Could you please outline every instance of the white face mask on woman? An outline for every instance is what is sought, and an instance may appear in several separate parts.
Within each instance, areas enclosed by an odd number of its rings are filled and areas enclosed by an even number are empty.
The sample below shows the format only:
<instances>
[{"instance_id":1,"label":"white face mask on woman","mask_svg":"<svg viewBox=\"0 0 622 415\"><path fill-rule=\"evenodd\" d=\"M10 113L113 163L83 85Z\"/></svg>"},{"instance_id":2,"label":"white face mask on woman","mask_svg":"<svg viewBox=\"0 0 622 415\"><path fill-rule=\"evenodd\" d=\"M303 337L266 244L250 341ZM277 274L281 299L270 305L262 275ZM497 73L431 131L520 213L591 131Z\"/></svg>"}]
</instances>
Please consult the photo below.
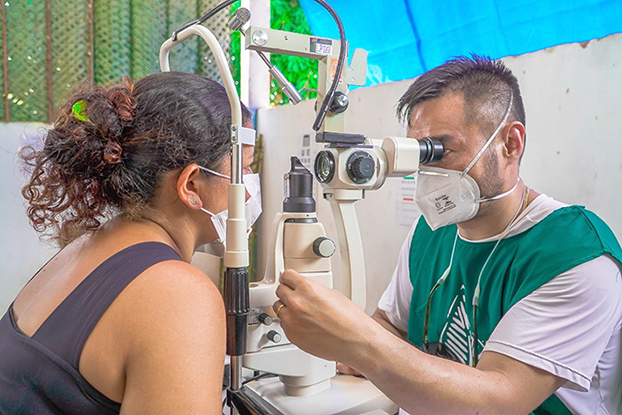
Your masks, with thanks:
<instances>
[{"instance_id":1,"label":"white face mask on woman","mask_svg":"<svg viewBox=\"0 0 622 415\"><path fill-rule=\"evenodd\" d=\"M432 230L448 225L466 221L472 219L477 213L481 202L501 199L514 191L518 184L518 180L511 190L492 197L482 198L478 184L468 173L488 147L505 123L511 111L513 100L513 93L511 93L508 108L502 121L475 157L463 171L459 171L432 167L427 167L419 170L416 183L415 202L420 209L427 223Z\"/></svg>"},{"instance_id":2,"label":"white face mask on woman","mask_svg":"<svg viewBox=\"0 0 622 415\"><path fill-rule=\"evenodd\" d=\"M245 174L242 176L244 184L250 196L245 205L245 214L248 230L254 224L262 212L261 199L261 191L259 174L254 173L252 174ZM213 242L225 244L226 239L226 224L228 217L228 211L227 209L215 214L202 207L200 209L211 216L212 222L218 235L218 240ZM214 171L210 169L199 166L200 169L216 176L229 179L231 177Z\"/></svg>"}]
</instances>

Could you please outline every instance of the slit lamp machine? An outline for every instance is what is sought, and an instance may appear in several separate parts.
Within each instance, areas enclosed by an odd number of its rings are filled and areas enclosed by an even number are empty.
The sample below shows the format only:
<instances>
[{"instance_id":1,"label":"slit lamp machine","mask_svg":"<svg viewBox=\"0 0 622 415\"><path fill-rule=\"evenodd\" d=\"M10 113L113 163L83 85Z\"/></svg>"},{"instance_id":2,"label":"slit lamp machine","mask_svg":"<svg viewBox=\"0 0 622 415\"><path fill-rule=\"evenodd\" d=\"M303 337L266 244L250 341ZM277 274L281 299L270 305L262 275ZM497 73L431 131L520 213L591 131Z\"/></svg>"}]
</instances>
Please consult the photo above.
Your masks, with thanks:
<instances>
[{"instance_id":1,"label":"slit lamp machine","mask_svg":"<svg viewBox=\"0 0 622 415\"><path fill-rule=\"evenodd\" d=\"M239 8L229 22L231 30L240 30L244 36L246 49L256 51L267 65L270 72L293 104L301 100L298 91L265 56L263 52L291 55L318 60L318 90L315 121L316 141L326 145L315 158L313 175L295 156L290 159L290 169L285 175L285 192L282 211L276 215L271 232L269 255L263 280L249 283L249 258L245 211L245 189L242 179L242 113L239 99L226 57L215 36L202 23L236 1L228 0L218 5L202 17L179 28L161 45L160 56L161 71L169 71L169 51L190 37L199 36L208 44L220 72L231 105L231 181L228 194L227 240L223 259L225 268L224 297L227 319L227 353L230 357L230 385L225 398L232 414L326 415L331 414L394 414L398 408L366 379L336 374L335 363L307 354L288 341L271 307L277 299L275 292L281 272L290 268L331 288L333 284L330 257L339 249L347 297L364 310L366 298L365 268L360 234L354 203L364 198L365 192L379 189L388 177L402 177L415 173L421 164L438 162L443 153L443 145L430 139L417 140L397 137L370 139L362 135L343 132L347 106L349 85L364 85L366 78L367 52L361 49L354 50L350 64L346 67L347 47L343 25L335 12L324 0L315 0L331 14L339 28L340 40L244 25L250 20L250 11ZM338 233L338 245L327 237L323 226L317 219L313 188L314 178L321 184L324 198L330 204ZM256 380L242 382L242 367L260 374ZM279 377L261 378L262 374L273 374Z\"/></svg>"}]
</instances>

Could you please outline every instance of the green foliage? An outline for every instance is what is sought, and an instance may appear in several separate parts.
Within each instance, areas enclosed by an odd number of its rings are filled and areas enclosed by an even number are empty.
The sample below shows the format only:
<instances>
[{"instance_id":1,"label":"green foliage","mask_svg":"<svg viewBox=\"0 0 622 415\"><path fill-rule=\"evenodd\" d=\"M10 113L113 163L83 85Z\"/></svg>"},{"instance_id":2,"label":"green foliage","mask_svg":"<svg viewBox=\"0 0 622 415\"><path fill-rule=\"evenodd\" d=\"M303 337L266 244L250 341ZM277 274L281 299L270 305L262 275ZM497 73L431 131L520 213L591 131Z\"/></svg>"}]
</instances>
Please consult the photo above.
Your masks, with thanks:
<instances>
[{"instance_id":1,"label":"green foliage","mask_svg":"<svg viewBox=\"0 0 622 415\"><path fill-rule=\"evenodd\" d=\"M318 64L316 60L284 55L271 54L271 60L300 92L304 100L316 98L317 93L309 91L317 89L317 70ZM312 34L301 6L297 0L271 0L271 28L281 30L307 34ZM240 32L231 33L231 57L230 68L239 94L240 86ZM286 104L290 101L282 92L274 80L271 80L271 104L276 105ZM231 7L231 15L239 8L240 4L236 2Z\"/></svg>"},{"instance_id":2,"label":"green foliage","mask_svg":"<svg viewBox=\"0 0 622 415\"><path fill-rule=\"evenodd\" d=\"M271 54L271 62L278 67L281 71L300 92L304 99L312 99L316 97L317 93L302 89L306 89L317 90L317 74L318 62L315 60L292 56ZM302 8L297 0L271 0L271 28L274 29L306 34L312 34ZM271 81L271 104L276 105L285 104L289 102L288 98L284 95L274 80Z\"/></svg>"},{"instance_id":3,"label":"green foliage","mask_svg":"<svg viewBox=\"0 0 622 415\"><path fill-rule=\"evenodd\" d=\"M241 75L240 62L241 34L239 31L231 32L231 44L230 67L231 73L235 83L238 94L240 96L240 73ZM240 2L237 2L231 5L231 10L230 14L233 15L237 10L240 6Z\"/></svg>"}]
</instances>

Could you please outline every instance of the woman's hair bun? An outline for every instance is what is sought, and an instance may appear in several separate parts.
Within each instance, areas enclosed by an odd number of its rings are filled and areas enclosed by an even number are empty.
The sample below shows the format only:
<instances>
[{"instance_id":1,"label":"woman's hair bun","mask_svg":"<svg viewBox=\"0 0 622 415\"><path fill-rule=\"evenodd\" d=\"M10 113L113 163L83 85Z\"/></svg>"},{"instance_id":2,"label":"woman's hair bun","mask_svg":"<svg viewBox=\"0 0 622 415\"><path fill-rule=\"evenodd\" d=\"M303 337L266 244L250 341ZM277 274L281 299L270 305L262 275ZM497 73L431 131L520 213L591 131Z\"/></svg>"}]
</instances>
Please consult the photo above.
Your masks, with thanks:
<instances>
[{"instance_id":1,"label":"woman's hair bun","mask_svg":"<svg viewBox=\"0 0 622 415\"><path fill-rule=\"evenodd\" d=\"M116 85L109 88L94 87L89 85L83 85L69 101L62 108L53 129L49 131L45 146L47 154L63 171L83 177L97 178L109 173L108 168L122 162L125 137L133 122L136 102L132 95L133 83L126 77L121 85Z\"/></svg>"},{"instance_id":2,"label":"woman's hair bun","mask_svg":"<svg viewBox=\"0 0 622 415\"><path fill-rule=\"evenodd\" d=\"M32 175L29 184L24 187L22 193L29 203L28 214L35 229L41 231L52 229L61 244L68 242L80 232L97 229L111 209L121 209L120 198L112 189L111 183L126 175L123 164L124 154L123 148L127 135L133 126L136 101L132 95L133 85L129 78L124 78L122 84L106 88L85 84L79 86L72 97L61 107L52 129L48 129L43 151L33 151L25 148L21 155L32 170Z\"/></svg>"},{"instance_id":3,"label":"woman's hair bun","mask_svg":"<svg viewBox=\"0 0 622 415\"><path fill-rule=\"evenodd\" d=\"M134 111L136 107L135 99L132 96L133 85L129 79L125 77L122 84L113 86L108 89L103 89L97 88L84 100L86 103L86 113L91 121L97 128L100 138L105 141L114 141L122 144L124 132L134 119Z\"/></svg>"}]
</instances>

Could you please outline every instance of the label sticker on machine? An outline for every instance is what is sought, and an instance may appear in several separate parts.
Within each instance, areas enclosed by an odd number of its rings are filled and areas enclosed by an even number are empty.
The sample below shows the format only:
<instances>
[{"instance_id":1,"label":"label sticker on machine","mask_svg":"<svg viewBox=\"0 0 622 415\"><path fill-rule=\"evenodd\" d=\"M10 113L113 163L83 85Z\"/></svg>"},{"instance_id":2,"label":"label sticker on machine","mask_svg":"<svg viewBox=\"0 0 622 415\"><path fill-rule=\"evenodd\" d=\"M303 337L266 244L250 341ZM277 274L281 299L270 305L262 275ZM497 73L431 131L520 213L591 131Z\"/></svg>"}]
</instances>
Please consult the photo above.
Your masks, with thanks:
<instances>
[{"instance_id":1,"label":"label sticker on machine","mask_svg":"<svg viewBox=\"0 0 622 415\"><path fill-rule=\"evenodd\" d=\"M310 48L311 52L319 54L328 55L332 55L333 51L332 40L328 39L312 37L310 39Z\"/></svg>"},{"instance_id":2,"label":"label sticker on machine","mask_svg":"<svg viewBox=\"0 0 622 415\"><path fill-rule=\"evenodd\" d=\"M301 162L309 171L313 171L313 167L312 164L314 159L314 155L312 155L311 146L311 133L301 135L300 143L299 152L299 158Z\"/></svg>"},{"instance_id":3,"label":"label sticker on machine","mask_svg":"<svg viewBox=\"0 0 622 415\"><path fill-rule=\"evenodd\" d=\"M336 71L338 63L338 59L336 58L329 58L330 66L330 72L331 74L330 81L331 83L336 74ZM345 71L342 71L341 76L339 83L343 83L344 81Z\"/></svg>"},{"instance_id":4,"label":"label sticker on machine","mask_svg":"<svg viewBox=\"0 0 622 415\"><path fill-rule=\"evenodd\" d=\"M415 203L414 200L414 196L416 188L416 176L412 175L404 178L397 183L397 189L395 193L395 206L396 224L401 227L410 228L415 220L421 215L421 211Z\"/></svg>"}]
</instances>

